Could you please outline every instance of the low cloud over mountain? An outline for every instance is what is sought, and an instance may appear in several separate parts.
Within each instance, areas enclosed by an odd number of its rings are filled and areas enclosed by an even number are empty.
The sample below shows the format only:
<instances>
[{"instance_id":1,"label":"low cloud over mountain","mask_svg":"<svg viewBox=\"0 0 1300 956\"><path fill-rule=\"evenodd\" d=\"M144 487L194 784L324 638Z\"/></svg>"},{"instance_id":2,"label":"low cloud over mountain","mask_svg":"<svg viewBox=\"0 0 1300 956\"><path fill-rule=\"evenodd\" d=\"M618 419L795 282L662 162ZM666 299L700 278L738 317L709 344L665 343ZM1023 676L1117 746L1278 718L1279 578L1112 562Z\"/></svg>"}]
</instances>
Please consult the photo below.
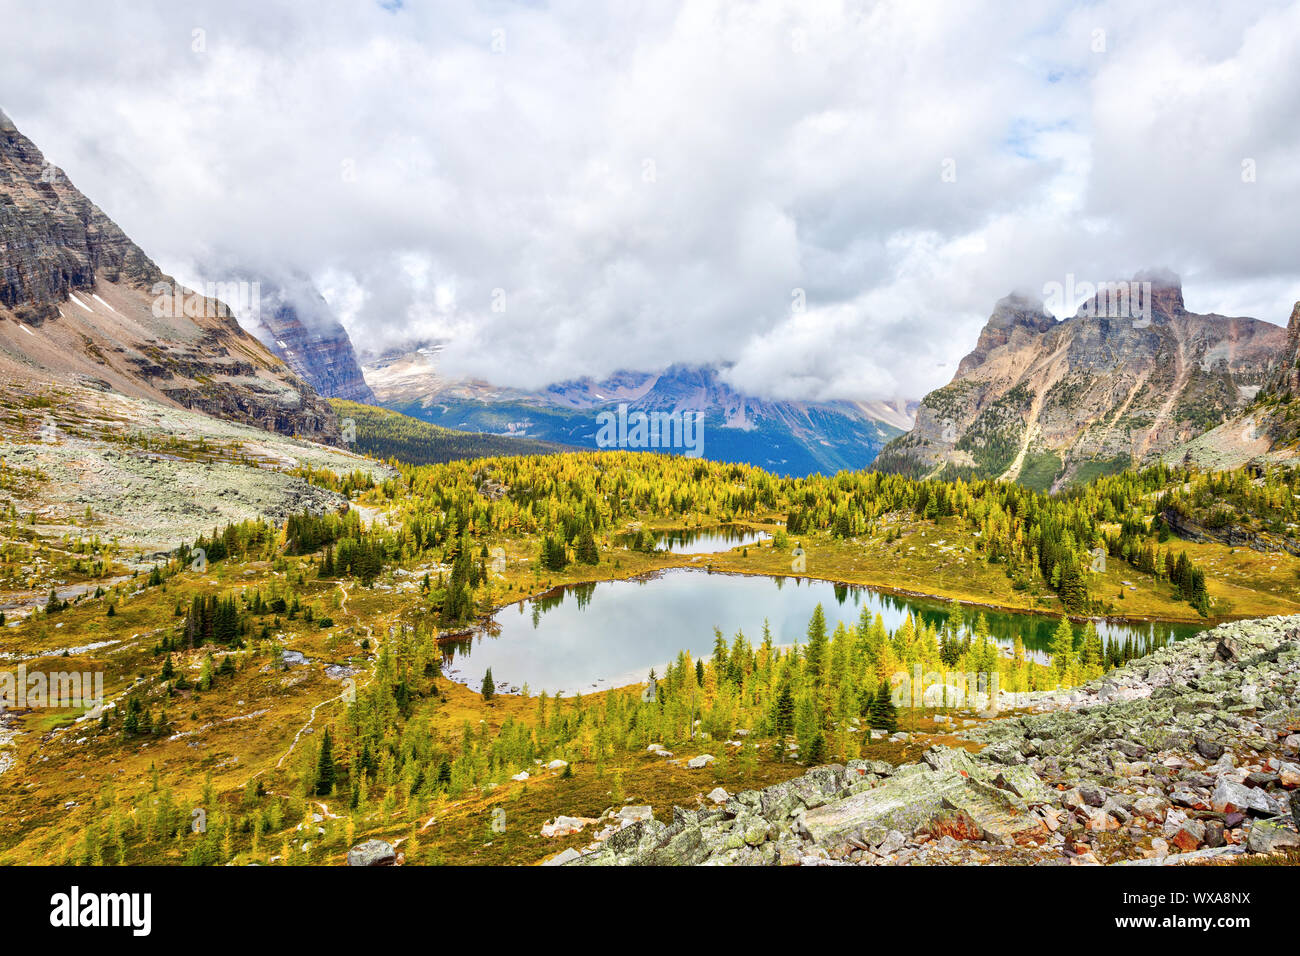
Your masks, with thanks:
<instances>
[{"instance_id":1,"label":"low cloud over mountain","mask_svg":"<svg viewBox=\"0 0 1300 956\"><path fill-rule=\"evenodd\" d=\"M27 29L0 35L0 85L13 118L169 271L195 282L190 263L229 260L309 273L360 347L379 349L413 337L444 339L448 374L525 388L623 369L730 363L729 383L741 392L802 401L920 395L948 380L995 299L1009 289L1127 274L1134 263L1164 263L1183 276L1190 310L1285 318L1299 277L1290 245L1300 208L1294 104L1300 96L1300 6L1268 2L1045 3L1030 15L1001 3L805 3L510 6L382 3L297 7L247 0L186 9L58 2L23 11Z\"/></svg>"}]
</instances>

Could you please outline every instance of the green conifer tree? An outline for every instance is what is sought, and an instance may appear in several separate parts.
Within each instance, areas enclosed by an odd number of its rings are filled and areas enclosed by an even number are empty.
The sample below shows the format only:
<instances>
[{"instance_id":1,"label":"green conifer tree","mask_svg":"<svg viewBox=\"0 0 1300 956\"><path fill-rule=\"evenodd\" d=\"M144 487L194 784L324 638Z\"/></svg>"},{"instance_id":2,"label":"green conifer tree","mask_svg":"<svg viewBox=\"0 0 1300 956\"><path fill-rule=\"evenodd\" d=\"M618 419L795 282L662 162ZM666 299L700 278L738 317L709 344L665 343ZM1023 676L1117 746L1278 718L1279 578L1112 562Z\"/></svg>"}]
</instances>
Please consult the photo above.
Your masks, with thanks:
<instances>
[{"instance_id":1,"label":"green conifer tree","mask_svg":"<svg viewBox=\"0 0 1300 956\"><path fill-rule=\"evenodd\" d=\"M315 792L319 796L328 796L333 790L336 780L336 769L332 753L332 738L328 726L323 736L317 762Z\"/></svg>"},{"instance_id":2,"label":"green conifer tree","mask_svg":"<svg viewBox=\"0 0 1300 956\"><path fill-rule=\"evenodd\" d=\"M873 700L868 717L871 729L885 730L890 733L896 732L898 727L897 716L897 709L893 701L890 687L887 682L882 681Z\"/></svg>"}]
</instances>

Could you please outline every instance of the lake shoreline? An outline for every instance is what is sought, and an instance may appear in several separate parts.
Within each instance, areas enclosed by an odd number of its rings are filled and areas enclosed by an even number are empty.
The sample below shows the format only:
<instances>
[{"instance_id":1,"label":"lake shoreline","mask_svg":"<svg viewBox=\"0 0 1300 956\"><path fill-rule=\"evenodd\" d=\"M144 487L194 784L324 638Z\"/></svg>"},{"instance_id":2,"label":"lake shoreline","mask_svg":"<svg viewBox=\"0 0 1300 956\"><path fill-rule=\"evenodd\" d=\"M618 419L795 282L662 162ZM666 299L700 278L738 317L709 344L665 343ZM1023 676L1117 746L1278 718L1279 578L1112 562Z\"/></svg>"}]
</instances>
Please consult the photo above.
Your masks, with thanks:
<instances>
[{"instance_id":1,"label":"lake shoreline","mask_svg":"<svg viewBox=\"0 0 1300 956\"><path fill-rule=\"evenodd\" d=\"M1258 613L1180 617L1153 615L1109 615L1063 614L1056 610L1045 608L1031 608L912 589L897 585L852 581L822 575L785 573L759 569L721 568L711 564L696 563L690 560L699 555L665 555L688 560L670 562L656 568L562 582L494 606L491 611L479 616L479 624L457 629L457 633L467 633L477 629L507 608L546 596L565 588L609 581L651 580L667 571L678 570L701 570L713 574L820 581L845 587L864 588L903 597L958 604L962 606L1012 614L1063 616L1076 623L1097 622L1132 625L1147 624L1198 625L1208 628L1230 622L1258 618Z\"/></svg>"},{"instance_id":2,"label":"lake shoreline","mask_svg":"<svg viewBox=\"0 0 1300 956\"><path fill-rule=\"evenodd\" d=\"M744 572L705 563L674 561L666 566L636 569L620 575L552 585L533 594L500 605L473 626L443 631L438 637L447 664L486 655L470 668L491 667L500 693L505 683L583 693L644 685L638 675L670 663L683 648L696 657L708 655L708 628L688 627L682 615L728 632L752 634L770 618L775 639L783 645L798 642L815 603L825 607L828 620L835 616L851 627L860 614L883 615L887 628L898 628L908 616L937 628L955 612L968 631L986 611L991 635L1008 650L1021 637L1028 652L1045 655L1060 614L974 602L955 602L911 589L860 584L811 575ZM1105 643L1178 640L1209 627L1201 622L1126 620L1101 617L1073 619L1095 621ZM644 659L624 660L606 643L634 639L638 647L647 652ZM563 666L538 651L537 640L559 651ZM450 678L473 688L478 675L465 670ZM796 625L783 608L792 601L801 606ZM585 620L587 607L592 599L599 610L594 623ZM771 585L791 596L784 600L765 597ZM486 650L497 641L486 638L500 638L514 650ZM699 574L672 574L690 570L725 579L712 583ZM661 633L678 635L671 647L662 646ZM634 597L653 581L653 595ZM613 589L607 597L596 586L604 582ZM534 637L541 620L550 624ZM520 625L519 618L531 618L531 625ZM576 610L567 598L577 596Z\"/></svg>"}]
</instances>

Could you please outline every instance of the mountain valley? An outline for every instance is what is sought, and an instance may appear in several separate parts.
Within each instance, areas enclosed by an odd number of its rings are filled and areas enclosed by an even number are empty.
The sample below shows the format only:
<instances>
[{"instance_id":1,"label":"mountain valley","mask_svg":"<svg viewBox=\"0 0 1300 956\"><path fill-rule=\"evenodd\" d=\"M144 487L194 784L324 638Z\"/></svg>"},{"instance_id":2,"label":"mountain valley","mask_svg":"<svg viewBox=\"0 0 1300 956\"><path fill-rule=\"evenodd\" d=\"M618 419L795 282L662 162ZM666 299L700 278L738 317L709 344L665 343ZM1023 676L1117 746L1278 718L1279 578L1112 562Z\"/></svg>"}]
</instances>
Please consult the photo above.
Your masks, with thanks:
<instances>
[{"instance_id":1,"label":"mountain valley","mask_svg":"<svg viewBox=\"0 0 1300 956\"><path fill-rule=\"evenodd\" d=\"M224 288L242 303L180 288L0 115L0 863L93 865L1162 864L1300 861L1300 711L1295 706L1300 640L1300 303L1286 329L1261 320L1187 312L1177 281L1151 274L1150 318L1118 315L1099 298L1063 321L1024 295L1001 299L953 382L917 402L775 401L737 393L724 367L679 365L523 391L440 377L437 346L361 358L310 279L249 278ZM623 406L631 413L704 416L702 456L598 447L598 417Z\"/></svg>"}]
</instances>

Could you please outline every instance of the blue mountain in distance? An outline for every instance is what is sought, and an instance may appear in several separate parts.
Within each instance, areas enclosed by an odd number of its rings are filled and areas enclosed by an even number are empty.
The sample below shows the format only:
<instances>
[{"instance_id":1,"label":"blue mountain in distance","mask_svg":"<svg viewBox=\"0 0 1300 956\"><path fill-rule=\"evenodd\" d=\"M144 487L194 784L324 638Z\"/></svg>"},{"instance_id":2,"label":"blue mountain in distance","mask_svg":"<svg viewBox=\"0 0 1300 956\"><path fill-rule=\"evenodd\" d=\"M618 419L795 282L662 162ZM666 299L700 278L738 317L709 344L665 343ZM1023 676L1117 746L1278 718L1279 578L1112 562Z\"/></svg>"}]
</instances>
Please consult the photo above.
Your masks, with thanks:
<instances>
[{"instance_id":1,"label":"blue mountain in distance","mask_svg":"<svg viewBox=\"0 0 1300 956\"><path fill-rule=\"evenodd\" d=\"M363 375L381 405L447 428L540 439L579 447L596 448L600 413L626 404L628 413L702 413L703 430L702 457L713 461L746 462L788 477L867 468L885 444L912 427L916 402L814 402L771 400L742 395L723 382L718 367L675 365L661 372L619 372L599 382L588 378L552 385L534 392L495 386L486 382L443 379L437 369L437 345L363 359Z\"/></svg>"}]
</instances>

